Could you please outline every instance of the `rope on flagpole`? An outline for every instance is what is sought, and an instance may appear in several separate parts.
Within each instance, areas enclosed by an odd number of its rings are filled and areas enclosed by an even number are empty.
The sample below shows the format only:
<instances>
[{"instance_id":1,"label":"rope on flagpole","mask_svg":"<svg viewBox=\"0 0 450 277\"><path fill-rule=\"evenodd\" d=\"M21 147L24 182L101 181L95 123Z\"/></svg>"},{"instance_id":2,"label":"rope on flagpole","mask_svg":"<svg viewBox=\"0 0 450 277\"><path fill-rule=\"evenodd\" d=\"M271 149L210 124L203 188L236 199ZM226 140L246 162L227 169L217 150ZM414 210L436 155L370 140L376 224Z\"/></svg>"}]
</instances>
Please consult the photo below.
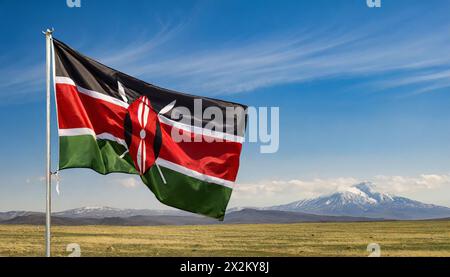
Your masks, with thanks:
<instances>
[{"instance_id":1,"label":"rope on flagpole","mask_svg":"<svg viewBox=\"0 0 450 277\"><path fill-rule=\"evenodd\" d=\"M59 170L58 168L55 172L51 172L51 176L54 177L56 184L55 189L58 196L60 195L60 182L61 178L59 174Z\"/></svg>"}]
</instances>

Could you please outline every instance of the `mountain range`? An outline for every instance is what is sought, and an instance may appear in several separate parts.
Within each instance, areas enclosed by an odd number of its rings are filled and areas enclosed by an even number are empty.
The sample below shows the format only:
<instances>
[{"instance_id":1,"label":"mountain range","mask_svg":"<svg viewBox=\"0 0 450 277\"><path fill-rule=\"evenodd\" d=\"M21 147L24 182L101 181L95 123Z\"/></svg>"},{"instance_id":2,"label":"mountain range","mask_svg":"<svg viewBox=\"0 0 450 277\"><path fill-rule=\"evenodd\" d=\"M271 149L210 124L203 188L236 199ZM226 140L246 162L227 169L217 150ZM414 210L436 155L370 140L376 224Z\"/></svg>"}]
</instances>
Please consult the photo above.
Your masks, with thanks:
<instances>
[{"instance_id":1,"label":"mountain range","mask_svg":"<svg viewBox=\"0 0 450 277\"><path fill-rule=\"evenodd\" d=\"M423 203L403 197L378 192L373 184L365 182L353 186L344 191L309 199L302 200L282 205L260 208L233 208L228 210L223 222L182 211L172 210L122 209L107 207L85 207L52 213L52 222L56 225L113 225L136 226L171 225L233 224L244 223L284 223L307 222L338 222L361 221L403 220L439 219L446 220L450 219L450 208L446 207ZM44 224L44 213L24 211L10 211L8 212L0 212L0 224Z\"/></svg>"},{"instance_id":2,"label":"mountain range","mask_svg":"<svg viewBox=\"0 0 450 277\"><path fill-rule=\"evenodd\" d=\"M84 217L80 216L74 217L68 217L52 214L52 225L65 225L69 226L84 225L103 225L126 226L147 226L170 225L189 225L234 224L283 223L312 222L348 222L367 221L384 220L359 217L335 216L316 215L297 212L266 210L246 208L237 211L233 211L227 214L223 223L214 219L196 215L176 215L172 214L164 215L136 215L120 217ZM45 213L25 213L16 217L3 220L0 220L0 224L6 225L21 224L41 225L45 224Z\"/></svg>"}]
</instances>

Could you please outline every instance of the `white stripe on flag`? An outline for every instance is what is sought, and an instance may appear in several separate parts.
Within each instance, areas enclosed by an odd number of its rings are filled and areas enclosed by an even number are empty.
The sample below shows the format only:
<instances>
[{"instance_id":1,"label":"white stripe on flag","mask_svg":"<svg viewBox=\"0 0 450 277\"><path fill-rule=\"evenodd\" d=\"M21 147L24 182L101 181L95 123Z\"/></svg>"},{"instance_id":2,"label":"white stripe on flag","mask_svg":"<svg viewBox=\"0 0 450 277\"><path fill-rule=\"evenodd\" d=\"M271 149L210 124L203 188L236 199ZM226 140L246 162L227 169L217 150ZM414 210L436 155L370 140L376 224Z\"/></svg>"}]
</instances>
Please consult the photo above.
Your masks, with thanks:
<instances>
[{"instance_id":1,"label":"white stripe on flag","mask_svg":"<svg viewBox=\"0 0 450 277\"><path fill-rule=\"evenodd\" d=\"M185 131L199 135L201 135L211 137L218 139L232 142L241 143L241 145L244 141L244 138L240 136L237 136L226 133L211 130L202 128L200 127L189 125L179 122L173 120L168 118L163 115L158 115L159 120L163 123L182 130Z\"/></svg>"},{"instance_id":2,"label":"white stripe on flag","mask_svg":"<svg viewBox=\"0 0 450 277\"><path fill-rule=\"evenodd\" d=\"M182 166L163 159L161 158L157 158L155 162L156 164L178 172L193 178L210 183L212 183L222 185L231 188L233 188L234 182L226 180L212 176L206 175L191 169Z\"/></svg>"},{"instance_id":3,"label":"white stripe on flag","mask_svg":"<svg viewBox=\"0 0 450 277\"><path fill-rule=\"evenodd\" d=\"M56 76L55 79L55 83L58 84L65 84L75 86L80 93L87 95L91 97L111 103L125 108L128 108L129 104L123 101L105 94L90 90L81 87L76 85L72 79L67 77Z\"/></svg>"},{"instance_id":4,"label":"white stripe on flag","mask_svg":"<svg viewBox=\"0 0 450 277\"><path fill-rule=\"evenodd\" d=\"M109 133L106 133L96 134L95 131L89 128L74 128L70 129L60 129L58 130L59 134L59 136L72 136L89 135L93 136L96 139L102 139L107 140L114 141L126 147L127 147L125 140L118 138L113 135Z\"/></svg>"}]
</instances>

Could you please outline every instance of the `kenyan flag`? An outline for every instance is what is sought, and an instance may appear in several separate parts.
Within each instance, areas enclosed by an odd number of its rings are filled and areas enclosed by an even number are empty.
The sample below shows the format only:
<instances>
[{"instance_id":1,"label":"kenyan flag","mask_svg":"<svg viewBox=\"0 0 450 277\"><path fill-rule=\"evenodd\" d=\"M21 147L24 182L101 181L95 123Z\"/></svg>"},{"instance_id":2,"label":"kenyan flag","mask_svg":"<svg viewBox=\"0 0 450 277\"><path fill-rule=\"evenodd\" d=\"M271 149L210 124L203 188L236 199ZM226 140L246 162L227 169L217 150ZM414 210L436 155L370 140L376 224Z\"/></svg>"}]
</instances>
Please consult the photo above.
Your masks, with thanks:
<instances>
[{"instance_id":1,"label":"kenyan flag","mask_svg":"<svg viewBox=\"0 0 450 277\"><path fill-rule=\"evenodd\" d=\"M59 169L78 168L90 168L101 174L120 172L140 175L142 180L162 203L184 210L216 218L223 219L225 211L231 195L234 182L237 176L245 126L245 106L219 100L180 93L149 84L108 67L77 52L58 40L53 39L55 85L60 145ZM203 114L211 114L207 111L221 111L224 116L219 122L204 119ZM184 111L180 117L173 118L174 111Z\"/></svg>"}]
</instances>

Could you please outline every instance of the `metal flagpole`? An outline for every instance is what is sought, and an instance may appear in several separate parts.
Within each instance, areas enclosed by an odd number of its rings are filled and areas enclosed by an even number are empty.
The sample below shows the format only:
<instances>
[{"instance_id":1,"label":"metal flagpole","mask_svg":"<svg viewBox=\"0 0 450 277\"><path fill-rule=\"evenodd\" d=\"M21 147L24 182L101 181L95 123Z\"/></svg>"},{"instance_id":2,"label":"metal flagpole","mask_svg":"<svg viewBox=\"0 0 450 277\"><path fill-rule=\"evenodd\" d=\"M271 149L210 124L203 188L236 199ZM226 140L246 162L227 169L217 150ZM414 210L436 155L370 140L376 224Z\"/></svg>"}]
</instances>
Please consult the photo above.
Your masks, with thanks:
<instances>
[{"instance_id":1,"label":"metal flagpole","mask_svg":"<svg viewBox=\"0 0 450 277\"><path fill-rule=\"evenodd\" d=\"M46 247L46 257L51 257L51 234L50 230L51 224L51 164L51 158L50 137L51 131L50 118L51 106L50 99L51 65L51 50L52 36L53 30L48 29L45 31L46 41L46 175L46 223L45 233Z\"/></svg>"}]
</instances>

